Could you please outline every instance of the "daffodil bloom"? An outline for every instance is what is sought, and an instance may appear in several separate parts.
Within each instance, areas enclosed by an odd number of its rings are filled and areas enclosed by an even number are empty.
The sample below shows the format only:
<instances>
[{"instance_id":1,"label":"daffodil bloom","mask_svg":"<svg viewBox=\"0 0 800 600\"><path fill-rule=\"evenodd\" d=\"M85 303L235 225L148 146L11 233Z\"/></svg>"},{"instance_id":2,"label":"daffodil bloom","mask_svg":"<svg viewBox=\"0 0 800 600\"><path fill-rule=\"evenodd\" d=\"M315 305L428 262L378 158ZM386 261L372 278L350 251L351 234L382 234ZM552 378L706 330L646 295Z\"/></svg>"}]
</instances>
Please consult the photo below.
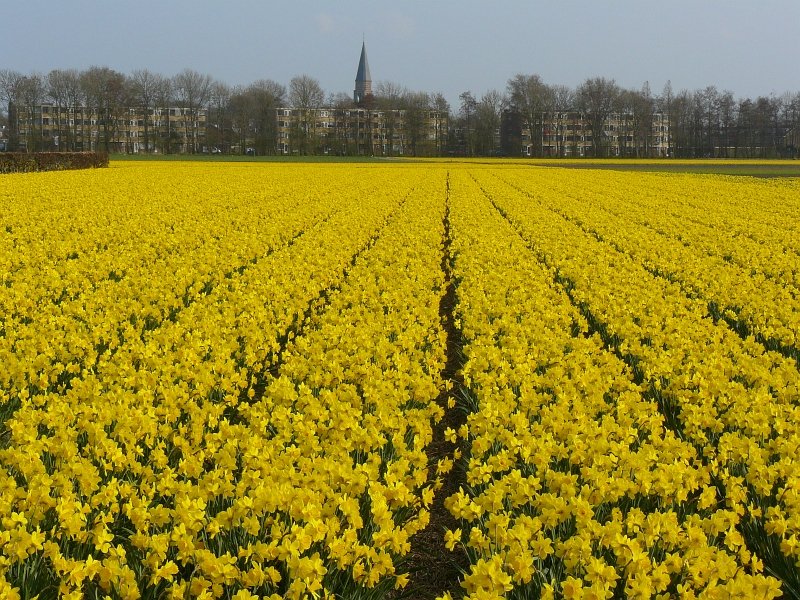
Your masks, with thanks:
<instances>
[{"instance_id":1,"label":"daffodil bloom","mask_svg":"<svg viewBox=\"0 0 800 600\"><path fill-rule=\"evenodd\" d=\"M800 336L800 256L797 181L537 168L514 161L483 164L467 161L368 165L330 164L112 163L111 169L2 176L0 187L0 597L54 593L77 598L89 588L111 597L218 597L323 598L376 595L409 581L402 569L420 531L436 523L434 498L464 466L464 484L443 503L458 523L443 534L445 548L464 547L473 561L461 579L468 598L497 598L539 590L542 598L664 595L772 598L780 596L779 566L800 558L800 512L796 353ZM771 535L776 553L762 553L754 535ZM441 426L448 451L430 460ZM463 424L444 418L464 411Z\"/></svg>"}]
</instances>

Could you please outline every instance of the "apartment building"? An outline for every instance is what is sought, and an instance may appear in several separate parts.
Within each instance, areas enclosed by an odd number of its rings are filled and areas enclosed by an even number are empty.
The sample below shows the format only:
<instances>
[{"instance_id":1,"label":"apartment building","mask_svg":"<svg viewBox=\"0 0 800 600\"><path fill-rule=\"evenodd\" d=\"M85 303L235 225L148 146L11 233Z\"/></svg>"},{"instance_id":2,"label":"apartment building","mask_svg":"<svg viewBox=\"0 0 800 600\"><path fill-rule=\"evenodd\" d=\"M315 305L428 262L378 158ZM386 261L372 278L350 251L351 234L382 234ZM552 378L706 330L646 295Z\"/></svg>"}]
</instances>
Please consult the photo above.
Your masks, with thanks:
<instances>
[{"instance_id":1,"label":"apartment building","mask_svg":"<svg viewBox=\"0 0 800 600\"><path fill-rule=\"evenodd\" d=\"M664 113L654 113L649 126L637 122L631 113L612 113L605 122L602 140L595 139L590 120L580 111L553 112L542 116L541 134L537 132L538 139L534 139L529 127L525 126L522 116L514 110L505 110L502 116L500 131L500 145L507 156L578 157L594 156L655 158L669 156L669 119ZM603 146L598 149L598 142Z\"/></svg>"},{"instance_id":2,"label":"apartment building","mask_svg":"<svg viewBox=\"0 0 800 600\"><path fill-rule=\"evenodd\" d=\"M14 141L15 149L35 151L107 151L115 153L136 153L146 151L156 153L176 153L199 152L205 147L207 110L172 107L143 110L138 108L120 107L113 111L103 111L88 107L60 107L53 104L43 104L9 111L9 121L12 128L8 138Z\"/></svg>"},{"instance_id":3,"label":"apartment building","mask_svg":"<svg viewBox=\"0 0 800 600\"><path fill-rule=\"evenodd\" d=\"M325 108L309 109L277 108L277 151L281 154L320 154L376 156L430 156L440 154L447 135L448 119L445 112L426 109L403 109L383 110L355 106L346 108Z\"/></svg>"}]
</instances>

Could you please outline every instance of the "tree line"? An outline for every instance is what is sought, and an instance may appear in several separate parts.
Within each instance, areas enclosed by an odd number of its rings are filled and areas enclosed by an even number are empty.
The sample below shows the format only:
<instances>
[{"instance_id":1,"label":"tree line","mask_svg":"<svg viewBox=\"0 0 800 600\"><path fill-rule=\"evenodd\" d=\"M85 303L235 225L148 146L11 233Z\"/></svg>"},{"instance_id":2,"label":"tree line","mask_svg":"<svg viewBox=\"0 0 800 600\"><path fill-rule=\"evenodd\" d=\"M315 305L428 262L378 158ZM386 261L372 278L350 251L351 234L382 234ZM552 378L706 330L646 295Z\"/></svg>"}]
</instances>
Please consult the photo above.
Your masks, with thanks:
<instances>
[{"instance_id":1,"label":"tree line","mask_svg":"<svg viewBox=\"0 0 800 600\"><path fill-rule=\"evenodd\" d=\"M646 156L656 114L668 117L667 143L670 156L683 158L796 157L800 124L800 92L737 99L733 93L710 86L700 90L673 91L669 81L660 94L654 94L646 82L640 89L624 89L612 79L592 77L576 87L548 84L535 74L516 74L508 80L505 90L490 90L479 97L469 90L462 93L454 111L441 93L416 92L389 81L378 82L365 107L384 111L390 140L399 109L408 112L402 127L412 127L416 117L431 109L448 115L448 127L434 145L438 153L485 157L506 152L500 132L504 115L516 114L530 139L530 155L538 157L563 155L567 144L564 121L578 114L593 142L592 149L594 156L608 156L610 140L606 132L612 115L622 118L628 135L620 136L619 156ZM303 74L292 79L287 86L267 78L242 86L232 86L189 68L171 77L144 69L125 74L104 66L82 69L55 69L46 74L0 70L0 100L5 108L4 121L19 119L29 124L24 139L13 139L15 128L9 126L9 150L22 145L31 150L52 149L56 139L60 150L79 150L83 140L94 137L99 149L109 150L123 120L134 117L142 126L144 148L163 153L174 152L181 141L183 151L200 152L204 147L226 152L252 150L259 154L274 154L278 148L277 109L285 106L297 110L301 116L293 121L292 147L302 153L315 153L322 147L313 134L313 110L324 108L339 109L353 107L352 96L342 93L326 93L315 78ZM54 120L47 123L52 138L42 136L44 121L41 105L54 105ZM158 111L178 107L180 128L175 128L176 119L162 118ZM199 111L205 111L205 132L197 131ZM60 123L58 115L71 114L75 117Z\"/></svg>"},{"instance_id":2,"label":"tree line","mask_svg":"<svg viewBox=\"0 0 800 600\"><path fill-rule=\"evenodd\" d=\"M22 143L30 150L50 149L54 140L42 138L43 118L41 105L54 105L53 115L74 115L65 122L47 123L63 150L81 150L82 141L94 137L101 149L109 150L123 121L132 117L143 124L143 147L165 153L172 153L181 133L189 140L185 151L198 152L200 138L229 142L245 137L266 148L265 136L274 125L276 108L287 101L286 87L270 80L258 81L243 87L232 87L189 68L170 78L143 68L127 75L107 67L92 67L85 70L57 69L45 74L24 74L11 70L0 70L0 97L7 108L5 116L10 122L17 118L29 124L24 140L9 139L10 150ZM160 111L180 108L179 121L185 125L183 133L172 129L175 121ZM194 131L201 110L206 110L206 132ZM15 128L9 127L12 136Z\"/></svg>"},{"instance_id":3,"label":"tree line","mask_svg":"<svg viewBox=\"0 0 800 600\"><path fill-rule=\"evenodd\" d=\"M462 151L468 155L490 155L502 151L497 133L504 111L512 110L518 114L530 135L533 156L562 156L567 143L559 133L572 113L578 112L594 142L592 150L595 156L607 156L609 140L607 129L611 115L615 114L630 136L620 137L620 156L647 156L656 115L665 115L670 125L665 133L669 156L681 158L752 158L797 157L800 132L800 92L736 99L731 91L719 91L714 85L696 91L682 90L676 93L668 81L660 94L654 94L647 82L640 89L624 89L608 78L591 77L575 88L547 84L537 75L518 74L508 80L505 91L490 90L478 98L469 90L459 95L460 105L452 121Z\"/></svg>"}]
</instances>

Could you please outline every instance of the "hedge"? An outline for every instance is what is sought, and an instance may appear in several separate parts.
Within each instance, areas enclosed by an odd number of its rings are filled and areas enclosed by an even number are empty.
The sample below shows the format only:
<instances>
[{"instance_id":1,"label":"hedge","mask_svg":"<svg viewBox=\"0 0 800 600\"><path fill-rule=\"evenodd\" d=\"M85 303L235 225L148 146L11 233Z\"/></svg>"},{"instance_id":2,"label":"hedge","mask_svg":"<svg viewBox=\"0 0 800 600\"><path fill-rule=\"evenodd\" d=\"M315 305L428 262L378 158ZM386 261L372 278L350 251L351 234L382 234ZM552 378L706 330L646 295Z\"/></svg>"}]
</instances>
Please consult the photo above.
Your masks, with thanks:
<instances>
[{"instance_id":1,"label":"hedge","mask_svg":"<svg viewBox=\"0 0 800 600\"><path fill-rule=\"evenodd\" d=\"M14 173L93 168L109 167L109 159L107 153L91 152L38 152L36 153L0 153L0 173Z\"/></svg>"}]
</instances>

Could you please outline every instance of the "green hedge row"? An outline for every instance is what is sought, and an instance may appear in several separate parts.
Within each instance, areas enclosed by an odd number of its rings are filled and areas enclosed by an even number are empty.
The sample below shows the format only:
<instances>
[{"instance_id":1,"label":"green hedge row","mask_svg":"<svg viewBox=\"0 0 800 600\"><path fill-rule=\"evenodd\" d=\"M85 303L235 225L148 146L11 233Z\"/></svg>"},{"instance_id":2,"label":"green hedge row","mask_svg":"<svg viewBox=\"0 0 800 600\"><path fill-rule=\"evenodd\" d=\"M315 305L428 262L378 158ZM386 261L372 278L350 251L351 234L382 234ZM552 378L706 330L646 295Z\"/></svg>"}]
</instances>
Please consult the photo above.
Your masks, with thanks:
<instances>
[{"instance_id":1,"label":"green hedge row","mask_svg":"<svg viewBox=\"0 0 800 600\"><path fill-rule=\"evenodd\" d=\"M36 153L0 153L0 173L14 173L77 169L108 167L109 159L107 153L89 152L38 152Z\"/></svg>"}]
</instances>

